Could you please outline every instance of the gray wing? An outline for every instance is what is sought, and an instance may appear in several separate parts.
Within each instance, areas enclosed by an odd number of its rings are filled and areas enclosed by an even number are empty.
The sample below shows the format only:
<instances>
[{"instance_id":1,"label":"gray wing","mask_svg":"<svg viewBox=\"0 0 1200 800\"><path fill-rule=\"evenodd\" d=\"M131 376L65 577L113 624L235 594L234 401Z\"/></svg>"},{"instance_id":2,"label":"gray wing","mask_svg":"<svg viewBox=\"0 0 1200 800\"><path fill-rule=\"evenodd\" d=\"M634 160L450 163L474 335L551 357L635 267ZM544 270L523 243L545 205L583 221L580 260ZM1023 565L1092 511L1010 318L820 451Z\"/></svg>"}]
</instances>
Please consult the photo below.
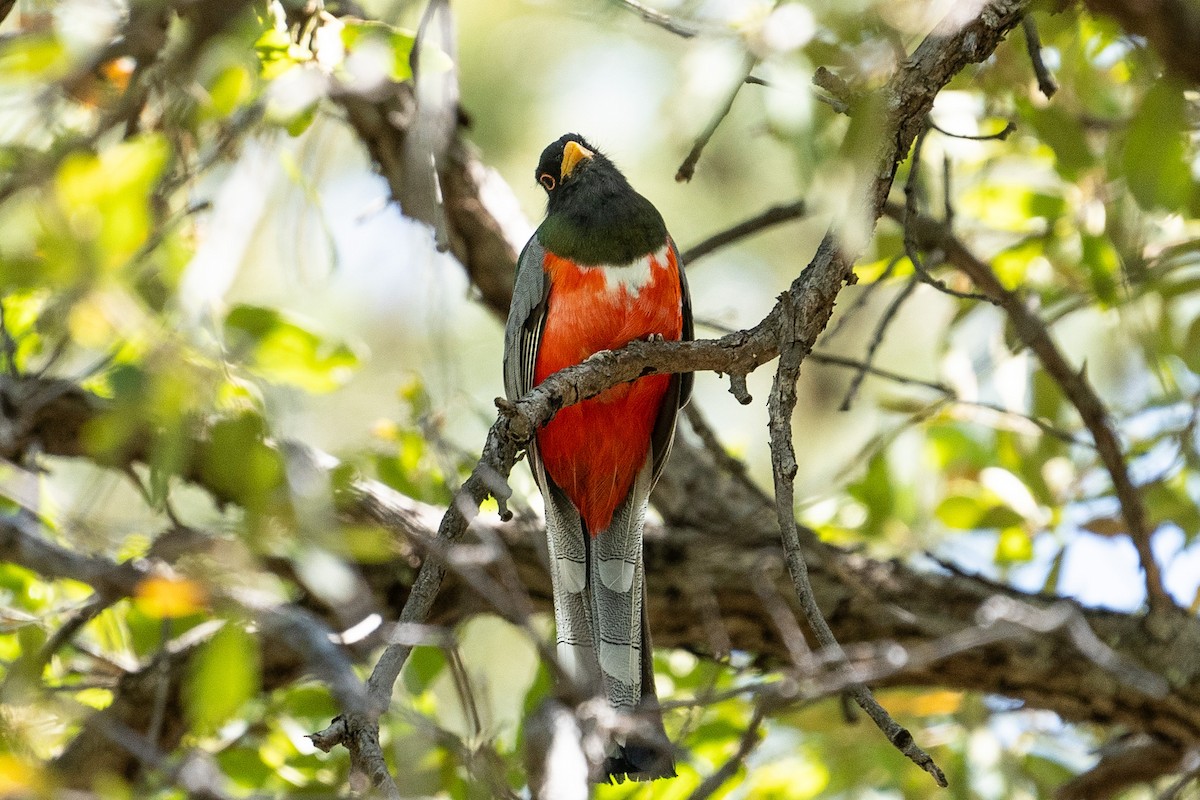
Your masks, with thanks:
<instances>
[{"instance_id":1,"label":"gray wing","mask_svg":"<svg viewBox=\"0 0 1200 800\"><path fill-rule=\"evenodd\" d=\"M511 305L505 331L503 374L506 396L514 402L533 388L534 369L538 346L544 324L549 285L543 266L545 252L535 234L529 241L519 256Z\"/></svg>"},{"instance_id":2,"label":"gray wing","mask_svg":"<svg viewBox=\"0 0 1200 800\"><path fill-rule=\"evenodd\" d=\"M690 401L695 374L688 372L673 375L651 435L651 451L652 463L651 488L655 485L666 463L673 442L678 411ZM694 327L689 289L681 256L673 240L668 237L668 244L676 259L681 283L682 313L682 341L694 340Z\"/></svg>"},{"instance_id":3,"label":"gray wing","mask_svg":"<svg viewBox=\"0 0 1200 800\"><path fill-rule=\"evenodd\" d=\"M530 467L544 499L549 561L552 581L559 658L565 670L584 687L599 689L599 668L593 642L591 600L587 591L587 538L578 512L570 501L546 474L538 456L536 438L526 446ZM504 363L504 384L508 399L517 400L533 388L535 367L539 344L545 320L549 285L543 266L545 251L534 235L519 256L511 306L505 332Z\"/></svg>"}]
</instances>

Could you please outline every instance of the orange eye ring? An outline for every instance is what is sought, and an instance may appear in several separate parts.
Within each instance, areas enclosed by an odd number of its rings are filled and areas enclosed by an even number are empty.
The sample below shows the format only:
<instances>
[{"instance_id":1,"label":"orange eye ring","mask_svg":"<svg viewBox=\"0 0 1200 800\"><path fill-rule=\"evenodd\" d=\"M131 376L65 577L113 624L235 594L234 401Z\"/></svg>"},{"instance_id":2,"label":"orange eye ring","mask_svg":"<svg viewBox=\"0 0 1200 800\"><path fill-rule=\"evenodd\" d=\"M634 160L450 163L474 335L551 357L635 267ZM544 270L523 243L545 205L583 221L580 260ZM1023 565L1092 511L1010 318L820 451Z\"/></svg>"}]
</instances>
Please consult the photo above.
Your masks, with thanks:
<instances>
[{"instance_id":1,"label":"orange eye ring","mask_svg":"<svg viewBox=\"0 0 1200 800\"><path fill-rule=\"evenodd\" d=\"M554 190L556 183L554 176L548 173L544 173L539 176L539 181L545 188L548 192Z\"/></svg>"}]
</instances>

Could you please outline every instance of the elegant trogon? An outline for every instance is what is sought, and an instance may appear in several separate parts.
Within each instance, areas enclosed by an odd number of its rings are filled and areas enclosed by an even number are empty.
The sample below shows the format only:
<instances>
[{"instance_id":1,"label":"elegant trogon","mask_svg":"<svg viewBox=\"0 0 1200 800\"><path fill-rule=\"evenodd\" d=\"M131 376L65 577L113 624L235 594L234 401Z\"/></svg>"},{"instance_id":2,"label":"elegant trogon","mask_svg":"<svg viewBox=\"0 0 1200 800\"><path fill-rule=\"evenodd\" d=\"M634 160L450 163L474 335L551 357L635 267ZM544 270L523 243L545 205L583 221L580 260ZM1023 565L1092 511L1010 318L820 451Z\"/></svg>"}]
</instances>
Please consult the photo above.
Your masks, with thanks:
<instances>
[{"instance_id":1,"label":"elegant trogon","mask_svg":"<svg viewBox=\"0 0 1200 800\"><path fill-rule=\"evenodd\" d=\"M651 647L644 603L642 539L649 494L663 468L672 443L677 414L691 394L691 374L645 376L563 409L538 432L528 449L531 468L544 499L559 659L578 682L606 696L613 709L635 715L640 734L613 742L605 768L609 778L646 780L674 775L674 766L655 694ZM547 215L520 255L505 336L504 378L507 397L517 399L557 371L638 339L682 340L692 338L691 310L683 264L660 214L648 200L635 191L611 161L577 134L567 134L544 149L535 176L548 194Z\"/></svg>"}]
</instances>

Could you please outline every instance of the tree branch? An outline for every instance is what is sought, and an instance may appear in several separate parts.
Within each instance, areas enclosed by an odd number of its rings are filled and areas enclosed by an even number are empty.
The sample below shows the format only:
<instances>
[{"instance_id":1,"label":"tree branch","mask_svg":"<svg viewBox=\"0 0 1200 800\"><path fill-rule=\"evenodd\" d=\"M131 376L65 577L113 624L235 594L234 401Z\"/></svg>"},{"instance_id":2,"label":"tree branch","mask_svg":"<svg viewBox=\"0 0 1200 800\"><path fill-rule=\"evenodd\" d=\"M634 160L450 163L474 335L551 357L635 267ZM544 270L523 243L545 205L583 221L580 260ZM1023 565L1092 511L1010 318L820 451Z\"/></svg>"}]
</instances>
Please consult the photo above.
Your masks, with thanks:
<instances>
[{"instance_id":1,"label":"tree branch","mask_svg":"<svg viewBox=\"0 0 1200 800\"><path fill-rule=\"evenodd\" d=\"M792 203L773 206L754 216L725 230L719 232L690 247L681 254L682 261L689 266L699 259L721 248L773 226L804 217L808 212L805 200L798 200Z\"/></svg>"},{"instance_id":2,"label":"tree branch","mask_svg":"<svg viewBox=\"0 0 1200 800\"><path fill-rule=\"evenodd\" d=\"M1143 37L1148 40L1170 71L1192 84L1200 83L1200 7L1190 0L1085 0L1085 4L1091 12L1114 18L1127 32Z\"/></svg>"},{"instance_id":3,"label":"tree branch","mask_svg":"<svg viewBox=\"0 0 1200 800\"><path fill-rule=\"evenodd\" d=\"M1070 403L1076 408L1083 424L1092 435L1101 461L1109 474L1126 523L1128 533L1138 553L1145 576L1149 608L1155 613L1172 609L1174 605L1163 585L1160 569L1154 557L1151 545L1152 534L1141 493L1131 479L1122 447L1107 409L1086 377L1086 369L1075 371L1052 338L1046 326L1020 295L1005 288L987 263L977 257L955 236L941 224L926 216L914 217L898 205L888 204L887 215L911 228L926 249L941 249L948 260L961 270L1008 315L1018 336L1037 356L1048 376L1057 383Z\"/></svg>"},{"instance_id":4,"label":"tree branch","mask_svg":"<svg viewBox=\"0 0 1200 800\"><path fill-rule=\"evenodd\" d=\"M710 633L695 604L695 585L711 586L710 602L730 647L757 654L764 664L791 664L788 646L751 583L764 577L762 558L782 558L776 504L718 455L695 447L681 437L653 498L667 527L649 526L646 536L647 609L657 645L710 653ZM1085 609L1068 602L1083 625L1124 660L1171 679L1168 692L1161 697L1146 694L1098 663L1095 653L1081 651L1068 625L1034 631L1020 641L973 642L968 650L939 650L935 659L917 660L880 680L880 685L935 686L1006 695L1058 713L1068 720L1120 725L1173 742L1200 743L1200 665L1193 656L1200 647L1200 621L1178 611L1162 618L1164 635L1148 636L1141 616ZM800 535L817 605L829 611L830 629L843 644L895 641L913 653L953 631L976 629L979 609L997 595L1043 609L1052 599L1024 594L979 578L951 573L920 573L901 563L876 561L819 544L810 530ZM373 481L356 479L344 511L353 519L383 524L401 538L433 540L445 510L415 502ZM545 535L538 521L524 515L506 523L489 516L473 521L480 535L502 539L536 610L550 608L550 582L534 543ZM106 739L84 734L70 746L58 765L64 773L86 775L105 768L123 775L130 758L114 751ZM123 679L109 712L137 731L142 729L156 682L149 681L152 667ZM451 576L430 609L430 621L447 625L491 607L464 580ZM264 645L264 680L268 688L294 678L304 666L301 655L272 636ZM94 578L124 591L131 580L98 577L120 565L75 560L72 553L52 552L44 574ZM410 590L397 563L361 566L380 598L404 598ZM54 407L70 425L99 413L99 401L81 392L73 395L77 410L60 401ZM167 652L172 677L184 675L189 644L181 641ZM40 431L62 433L44 404L31 407L41 419ZM82 447L59 436L47 439L69 455L81 455ZM8 426L17 428L24 409L1 403ZM779 597L795 596L789 579L778 575L774 593ZM160 746L168 750L184 730L167 726ZM178 711L178 683L171 678L168 711ZM40 391L12 392L0 381L0 396L39 397ZM15 552L7 539L4 552L38 553L23 542Z\"/></svg>"}]
</instances>

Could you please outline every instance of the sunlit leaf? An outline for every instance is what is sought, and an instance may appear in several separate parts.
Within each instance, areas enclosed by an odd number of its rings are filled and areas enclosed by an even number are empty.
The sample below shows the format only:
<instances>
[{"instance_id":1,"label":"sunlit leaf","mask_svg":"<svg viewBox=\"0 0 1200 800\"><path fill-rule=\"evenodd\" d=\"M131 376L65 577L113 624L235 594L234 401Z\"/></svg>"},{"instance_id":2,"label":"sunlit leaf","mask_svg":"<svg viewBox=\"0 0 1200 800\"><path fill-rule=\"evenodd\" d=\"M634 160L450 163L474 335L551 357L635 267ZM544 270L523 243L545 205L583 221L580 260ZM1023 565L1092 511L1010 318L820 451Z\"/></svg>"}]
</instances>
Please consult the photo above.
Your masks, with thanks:
<instances>
[{"instance_id":1,"label":"sunlit leaf","mask_svg":"<svg viewBox=\"0 0 1200 800\"><path fill-rule=\"evenodd\" d=\"M949 496L940 502L935 511L935 516L942 524L951 529L968 530L978 528L977 524L983 513L983 509L977 498L963 495Z\"/></svg>"},{"instance_id":2,"label":"sunlit leaf","mask_svg":"<svg viewBox=\"0 0 1200 800\"><path fill-rule=\"evenodd\" d=\"M1116 289L1120 266L1118 254L1108 237L1087 235L1082 237L1083 251L1082 263L1087 269L1093 293L1106 307L1115 304L1118 299Z\"/></svg>"},{"instance_id":3,"label":"sunlit leaf","mask_svg":"<svg viewBox=\"0 0 1200 800\"><path fill-rule=\"evenodd\" d=\"M997 541L995 558L998 564L1026 563L1033 558L1033 543L1032 538L1024 528L1014 526L1004 528L1000 531Z\"/></svg>"},{"instance_id":4,"label":"sunlit leaf","mask_svg":"<svg viewBox=\"0 0 1200 800\"><path fill-rule=\"evenodd\" d=\"M410 59L416 33L375 21L348 21L341 31L342 41L348 53L352 54L357 50L376 48L379 52L387 54L390 65L387 71L391 80L401 82L412 78Z\"/></svg>"},{"instance_id":5,"label":"sunlit leaf","mask_svg":"<svg viewBox=\"0 0 1200 800\"><path fill-rule=\"evenodd\" d=\"M1026 232L1045 226L1044 220L1053 220L1062 215L1066 208L1064 200L1059 196L1040 191L1025 183L992 181L976 186L963 193L960 202L964 209L977 216L987 225L1002 230L1016 232Z\"/></svg>"},{"instance_id":6,"label":"sunlit leaf","mask_svg":"<svg viewBox=\"0 0 1200 800\"><path fill-rule=\"evenodd\" d=\"M138 584L135 599L138 609L148 616L160 618L170 618L181 617L196 613L204 609L208 601L207 593L202 585L190 579L153 576L143 580Z\"/></svg>"},{"instance_id":7,"label":"sunlit leaf","mask_svg":"<svg viewBox=\"0 0 1200 800\"><path fill-rule=\"evenodd\" d=\"M234 64L221 71L212 82L208 90L209 106L213 115L219 117L226 117L250 98L253 88L253 77L244 65Z\"/></svg>"},{"instance_id":8,"label":"sunlit leaf","mask_svg":"<svg viewBox=\"0 0 1200 800\"><path fill-rule=\"evenodd\" d=\"M35 763L12 753L0 753L0 798L19 798L39 795L48 790L48 783L40 767Z\"/></svg>"},{"instance_id":9,"label":"sunlit leaf","mask_svg":"<svg viewBox=\"0 0 1200 800\"><path fill-rule=\"evenodd\" d=\"M194 726L201 732L213 732L238 711L244 703L258 692L260 684L260 659L256 640L237 623L229 620L200 650L193 659L186 694L188 716Z\"/></svg>"},{"instance_id":10,"label":"sunlit leaf","mask_svg":"<svg viewBox=\"0 0 1200 800\"><path fill-rule=\"evenodd\" d=\"M8 82L34 80L50 81L61 77L70 66L67 51L60 39L50 32L37 32L11 37L0 46L0 82Z\"/></svg>"},{"instance_id":11,"label":"sunlit leaf","mask_svg":"<svg viewBox=\"0 0 1200 800\"><path fill-rule=\"evenodd\" d=\"M447 663L445 652L440 647L422 646L415 647L405 665L402 675L405 688L412 694L416 695L428 690L433 681L438 677L445 668Z\"/></svg>"},{"instance_id":12,"label":"sunlit leaf","mask_svg":"<svg viewBox=\"0 0 1200 800\"><path fill-rule=\"evenodd\" d=\"M1185 100L1180 85L1164 77L1156 83L1145 96L1139 108L1134 112L1121 156L1121 169L1130 191L1139 204L1146 208L1178 209L1187 202L1193 188L1184 132L1187 125Z\"/></svg>"},{"instance_id":13,"label":"sunlit leaf","mask_svg":"<svg viewBox=\"0 0 1200 800\"><path fill-rule=\"evenodd\" d=\"M218 421L212 426L207 445L203 450L201 467L206 483L217 495L236 499L241 504L253 509L263 509L272 494L282 483L284 471L280 454L265 444L265 426L262 418L251 411Z\"/></svg>"},{"instance_id":14,"label":"sunlit leaf","mask_svg":"<svg viewBox=\"0 0 1200 800\"><path fill-rule=\"evenodd\" d=\"M805 800L816 797L825 789L829 782L829 773L824 764L811 759L802 759L793 756L782 758L758 765L747 776L747 789L752 797L764 800Z\"/></svg>"},{"instance_id":15,"label":"sunlit leaf","mask_svg":"<svg viewBox=\"0 0 1200 800\"><path fill-rule=\"evenodd\" d=\"M143 134L102 150L99 155L77 152L68 155L61 163L55 181L56 195L74 236L80 241L92 245L91 257L101 269L123 265L145 242L152 227L150 192L167 163L169 148L164 138L156 134Z\"/></svg>"},{"instance_id":16,"label":"sunlit leaf","mask_svg":"<svg viewBox=\"0 0 1200 800\"><path fill-rule=\"evenodd\" d=\"M1186 333L1179 355L1190 370L1195 373L1200 373L1200 315L1190 325Z\"/></svg>"},{"instance_id":17,"label":"sunlit leaf","mask_svg":"<svg viewBox=\"0 0 1200 800\"><path fill-rule=\"evenodd\" d=\"M355 350L345 343L331 343L278 310L258 306L238 305L231 310L225 321L225 330L233 355L246 359L249 368L267 381L295 386L313 392L329 392L345 383L361 361Z\"/></svg>"}]
</instances>

